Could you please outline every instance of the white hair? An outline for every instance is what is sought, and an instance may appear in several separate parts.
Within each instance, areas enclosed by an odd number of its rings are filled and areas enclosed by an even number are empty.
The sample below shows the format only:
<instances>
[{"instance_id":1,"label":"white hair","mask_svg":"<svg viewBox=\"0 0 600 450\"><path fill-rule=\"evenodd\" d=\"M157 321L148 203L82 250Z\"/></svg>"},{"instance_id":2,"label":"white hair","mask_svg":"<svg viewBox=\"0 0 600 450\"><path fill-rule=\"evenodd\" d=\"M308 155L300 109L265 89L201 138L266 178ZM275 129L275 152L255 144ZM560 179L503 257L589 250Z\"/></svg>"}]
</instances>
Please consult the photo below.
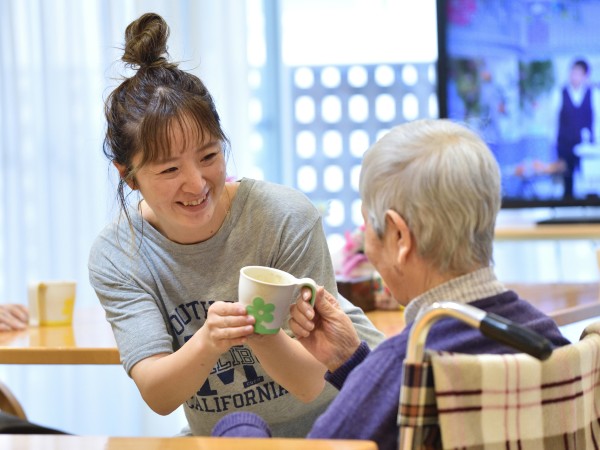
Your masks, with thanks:
<instances>
[{"instance_id":1,"label":"white hair","mask_svg":"<svg viewBox=\"0 0 600 450\"><path fill-rule=\"evenodd\" d=\"M444 119L424 119L396 126L366 151L362 165L359 185L360 193L368 219L379 236L383 236L386 210L395 210L407 223L416 241L417 252L442 272L464 273L476 267L485 267L492 263L493 243L495 222L501 203L501 187L499 167L491 151L477 134L463 126Z\"/></svg>"}]
</instances>

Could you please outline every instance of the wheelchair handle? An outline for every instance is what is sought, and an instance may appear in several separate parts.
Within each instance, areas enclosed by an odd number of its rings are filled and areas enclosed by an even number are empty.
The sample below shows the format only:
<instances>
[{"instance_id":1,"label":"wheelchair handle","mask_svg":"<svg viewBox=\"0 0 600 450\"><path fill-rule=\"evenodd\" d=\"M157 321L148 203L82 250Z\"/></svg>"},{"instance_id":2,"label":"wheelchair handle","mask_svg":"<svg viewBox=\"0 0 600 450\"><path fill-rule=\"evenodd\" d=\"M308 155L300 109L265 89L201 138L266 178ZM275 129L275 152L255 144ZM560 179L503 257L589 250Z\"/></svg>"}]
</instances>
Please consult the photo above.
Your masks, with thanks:
<instances>
[{"instance_id":1,"label":"wheelchair handle","mask_svg":"<svg viewBox=\"0 0 600 450\"><path fill-rule=\"evenodd\" d=\"M514 322L492 313L487 313L480 323L479 328L483 335L505 344L530 355L540 360L546 360L552 353L552 346L549 340L535 332Z\"/></svg>"},{"instance_id":2,"label":"wheelchair handle","mask_svg":"<svg viewBox=\"0 0 600 450\"><path fill-rule=\"evenodd\" d=\"M540 360L546 360L552 353L552 345L548 339L533 331L514 322L492 313L488 313L471 305L449 302L436 302L421 312L416 319L410 333L407 345L406 362L423 362L426 337L432 325L437 321L443 318L452 317L462 321L474 328L478 328L482 334L493 339L530 355Z\"/></svg>"}]
</instances>

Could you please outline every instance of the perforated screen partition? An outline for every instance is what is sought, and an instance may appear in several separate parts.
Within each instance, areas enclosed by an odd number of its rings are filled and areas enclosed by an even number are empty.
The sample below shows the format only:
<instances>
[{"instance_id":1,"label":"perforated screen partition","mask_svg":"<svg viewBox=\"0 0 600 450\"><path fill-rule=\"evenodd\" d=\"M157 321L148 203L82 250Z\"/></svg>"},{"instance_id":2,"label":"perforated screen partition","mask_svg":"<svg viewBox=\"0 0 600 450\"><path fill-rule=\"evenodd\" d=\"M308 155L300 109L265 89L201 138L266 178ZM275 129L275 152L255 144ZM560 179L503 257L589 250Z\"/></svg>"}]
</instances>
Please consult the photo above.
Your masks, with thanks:
<instances>
[{"instance_id":1,"label":"perforated screen partition","mask_svg":"<svg viewBox=\"0 0 600 450\"><path fill-rule=\"evenodd\" d=\"M291 165L295 186L304 193L323 211L325 231L329 239L338 239L347 231L351 231L363 222L360 212L358 185L362 157L367 148L389 129L400 123L426 117L438 117L438 103L436 93L435 63L366 65L294 67L289 72L291 98L290 105L293 115L289 146L294 150Z\"/></svg>"}]
</instances>

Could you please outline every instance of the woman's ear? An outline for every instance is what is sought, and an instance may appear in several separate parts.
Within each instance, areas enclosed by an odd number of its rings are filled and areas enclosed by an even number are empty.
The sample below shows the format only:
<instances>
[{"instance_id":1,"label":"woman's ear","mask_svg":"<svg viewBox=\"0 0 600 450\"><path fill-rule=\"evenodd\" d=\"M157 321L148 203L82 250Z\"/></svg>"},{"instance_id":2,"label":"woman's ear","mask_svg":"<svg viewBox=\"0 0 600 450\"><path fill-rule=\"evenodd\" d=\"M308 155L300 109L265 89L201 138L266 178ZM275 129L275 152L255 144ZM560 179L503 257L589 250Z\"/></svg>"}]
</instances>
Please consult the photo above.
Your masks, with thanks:
<instances>
[{"instance_id":1,"label":"woman's ear","mask_svg":"<svg viewBox=\"0 0 600 450\"><path fill-rule=\"evenodd\" d=\"M130 177L126 166L116 162L117 161L113 161L113 164L117 169L119 173L121 179L128 185L130 189L135 190L136 190L135 180L131 177Z\"/></svg>"},{"instance_id":2,"label":"woman's ear","mask_svg":"<svg viewBox=\"0 0 600 450\"><path fill-rule=\"evenodd\" d=\"M384 238L390 240L386 244L391 246L396 249L397 259L396 263L403 266L406 262L414 244L410 230L405 220L396 211L389 209L391 210L386 211L386 229Z\"/></svg>"}]
</instances>

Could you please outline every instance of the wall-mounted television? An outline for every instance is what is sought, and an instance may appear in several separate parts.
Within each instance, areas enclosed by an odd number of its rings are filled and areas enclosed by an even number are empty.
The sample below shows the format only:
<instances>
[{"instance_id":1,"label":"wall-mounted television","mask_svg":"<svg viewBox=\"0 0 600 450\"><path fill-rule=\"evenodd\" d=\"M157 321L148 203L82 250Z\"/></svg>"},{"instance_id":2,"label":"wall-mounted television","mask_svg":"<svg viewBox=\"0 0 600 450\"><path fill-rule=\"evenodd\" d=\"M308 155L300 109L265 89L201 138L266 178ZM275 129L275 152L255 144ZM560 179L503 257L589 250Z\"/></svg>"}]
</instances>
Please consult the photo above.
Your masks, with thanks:
<instances>
[{"instance_id":1,"label":"wall-mounted television","mask_svg":"<svg viewBox=\"0 0 600 450\"><path fill-rule=\"evenodd\" d=\"M503 190L503 208L586 206L600 207L600 0L438 0L438 90L440 116L465 123L479 132L495 154L502 172Z\"/></svg>"}]
</instances>

